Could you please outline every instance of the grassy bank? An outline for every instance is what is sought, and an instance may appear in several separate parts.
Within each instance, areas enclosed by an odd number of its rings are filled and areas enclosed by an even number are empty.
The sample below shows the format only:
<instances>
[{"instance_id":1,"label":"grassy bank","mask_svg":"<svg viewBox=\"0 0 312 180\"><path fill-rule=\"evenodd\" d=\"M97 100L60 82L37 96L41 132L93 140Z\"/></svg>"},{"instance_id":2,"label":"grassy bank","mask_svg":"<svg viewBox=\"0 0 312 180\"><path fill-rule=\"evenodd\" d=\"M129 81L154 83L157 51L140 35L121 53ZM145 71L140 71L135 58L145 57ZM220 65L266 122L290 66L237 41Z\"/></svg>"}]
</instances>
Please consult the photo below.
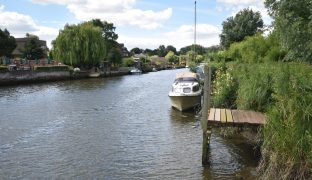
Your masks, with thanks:
<instances>
[{"instance_id":1,"label":"grassy bank","mask_svg":"<svg viewBox=\"0 0 312 180\"><path fill-rule=\"evenodd\" d=\"M276 62L251 64L245 63L233 62L229 63L212 64L214 70L213 95L213 106L218 107L234 108L260 111L266 114L267 123L264 127L264 139L262 149L262 160L259 166L259 171L264 179L304 179L311 178L312 162L312 69L310 65L298 63L280 63Z\"/></svg>"}]
</instances>

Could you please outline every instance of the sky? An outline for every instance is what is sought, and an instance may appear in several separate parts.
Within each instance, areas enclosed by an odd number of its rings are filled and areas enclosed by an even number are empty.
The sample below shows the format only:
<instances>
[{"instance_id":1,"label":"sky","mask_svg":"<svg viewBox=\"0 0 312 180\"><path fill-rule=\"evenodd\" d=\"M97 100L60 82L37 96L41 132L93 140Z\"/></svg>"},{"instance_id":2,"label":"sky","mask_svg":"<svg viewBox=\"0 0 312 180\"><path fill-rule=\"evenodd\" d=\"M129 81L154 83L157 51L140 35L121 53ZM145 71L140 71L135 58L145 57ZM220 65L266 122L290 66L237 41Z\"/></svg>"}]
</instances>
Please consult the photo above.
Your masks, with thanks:
<instances>
[{"instance_id":1,"label":"sky","mask_svg":"<svg viewBox=\"0 0 312 180\"><path fill-rule=\"evenodd\" d=\"M116 28L115 32L120 36L117 41L124 44L130 50L135 47L144 48L155 49L162 45L166 46L171 45L178 49L193 44L194 40L194 0L0 0L0 27L3 31L4 27L15 37L25 37L26 33L37 35L42 40L46 40L49 48L51 48L51 41L58 36L59 30L63 29L66 24L76 24L93 19L99 19L113 23ZM260 12L266 25L270 24L271 20L263 4L264 0L196 0L197 20L197 44L207 47L219 44L219 35L222 30L222 24L228 17L233 16L242 9L249 8Z\"/></svg>"}]
</instances>

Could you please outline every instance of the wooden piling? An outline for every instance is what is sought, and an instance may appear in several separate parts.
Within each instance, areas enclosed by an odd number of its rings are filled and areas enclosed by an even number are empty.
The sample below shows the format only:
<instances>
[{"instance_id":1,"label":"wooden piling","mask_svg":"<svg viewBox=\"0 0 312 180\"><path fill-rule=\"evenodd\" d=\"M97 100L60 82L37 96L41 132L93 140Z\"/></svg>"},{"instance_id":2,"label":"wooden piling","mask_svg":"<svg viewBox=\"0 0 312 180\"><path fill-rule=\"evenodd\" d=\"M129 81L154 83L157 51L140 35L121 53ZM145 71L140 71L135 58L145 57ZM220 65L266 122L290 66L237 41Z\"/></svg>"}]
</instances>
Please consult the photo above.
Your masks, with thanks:
<instances>
[{"instance_id":1,"label":"wooden piling","mask_svg":"<svg viewBox=\"0 0 312 180\"><path fill-rule=\"evenodd\" d=\"M207 125L208 119L208 110L210 102L210 98L211 80L211 69L206 65L205 64L204 71L205 75L204 82L204 94L202 112L202 117L201 122L203 133L202 155L202 164L204 165L208 165L209 163L209 155L208 157L209 151L210 137L211 133L211 129L208 129L208 123Z\"/></svg>"}]
</instances>

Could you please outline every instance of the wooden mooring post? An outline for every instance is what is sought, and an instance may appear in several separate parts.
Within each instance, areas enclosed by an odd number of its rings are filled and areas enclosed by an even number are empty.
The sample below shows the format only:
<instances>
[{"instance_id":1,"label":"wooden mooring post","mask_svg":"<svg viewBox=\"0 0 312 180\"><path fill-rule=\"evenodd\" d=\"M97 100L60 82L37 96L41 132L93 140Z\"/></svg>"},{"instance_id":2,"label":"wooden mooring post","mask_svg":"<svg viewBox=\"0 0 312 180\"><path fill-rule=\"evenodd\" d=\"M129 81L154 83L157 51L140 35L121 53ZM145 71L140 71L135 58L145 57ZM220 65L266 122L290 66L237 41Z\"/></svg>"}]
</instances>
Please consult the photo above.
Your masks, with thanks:
<instances>
[{"instance_id":1,"label":"wooden mooring post","mask_svg":"<svg viewBox=\"0 0 312 180\"><path fill-rule=\"evenodd\" d=\"M204 72L205 76L204 81L204 94L202 110L201 124L203 132L202 152L202 164L204 165L208 165L209 163L209 146L210 142L211 130L212 129L208 128L208 110L210 103L210 99L211 79L211 68L209 68L206 64L204 67Z\"/></svg>"}]
</instances>

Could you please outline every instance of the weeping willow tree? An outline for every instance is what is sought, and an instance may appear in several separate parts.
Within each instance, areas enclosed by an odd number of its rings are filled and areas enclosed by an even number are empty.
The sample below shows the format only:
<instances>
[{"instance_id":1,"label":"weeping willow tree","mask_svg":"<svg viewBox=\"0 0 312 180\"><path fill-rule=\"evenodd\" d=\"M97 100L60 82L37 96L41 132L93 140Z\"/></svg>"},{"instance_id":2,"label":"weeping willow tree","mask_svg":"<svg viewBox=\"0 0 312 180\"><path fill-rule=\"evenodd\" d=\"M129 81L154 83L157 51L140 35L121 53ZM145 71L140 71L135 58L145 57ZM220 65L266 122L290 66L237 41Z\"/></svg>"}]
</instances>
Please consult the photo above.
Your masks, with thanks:
<instances>
[{"instance_id":1,"label":"weeping willow tree","mask_svg":"<svg viewBox=\"0 0 312 180\"><path fill-rule=\"evenodd\" d=\"M54 42L53 41L54 49L53 54L55 58L60 60L64 62L64 64L81 67L82 68L89 68L93 66L97 66L100 62L100 61L104 59L106 55L105 41L103 40L101 28L95 26L90 23L83 23L76 25L66 25L63 30L61 30L58 36Z\"/></svg>"}]
</instances>

